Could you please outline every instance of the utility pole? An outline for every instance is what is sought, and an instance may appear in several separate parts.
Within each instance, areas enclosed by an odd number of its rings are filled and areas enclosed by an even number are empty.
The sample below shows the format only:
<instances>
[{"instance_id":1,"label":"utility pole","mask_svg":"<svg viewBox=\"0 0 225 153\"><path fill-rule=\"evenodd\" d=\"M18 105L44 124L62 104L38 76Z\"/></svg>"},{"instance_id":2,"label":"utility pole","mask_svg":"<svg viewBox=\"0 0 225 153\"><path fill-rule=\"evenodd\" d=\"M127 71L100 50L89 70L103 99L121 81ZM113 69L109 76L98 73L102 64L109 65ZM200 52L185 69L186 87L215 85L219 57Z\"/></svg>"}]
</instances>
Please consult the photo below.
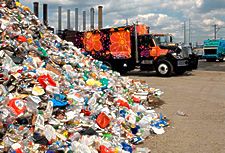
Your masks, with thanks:
<instances>
[{"instance_id":1,"label":"utility pole","mask_svg":"<svg viewBox=\"0 0 225 153\"><path fill-rule=\"evenodd\" d=\"M221 29L217 27L217 24L216 24L212 26L214 26L214 39L218 38L217 37L217 32Z\"/></svg>"},{"instance_id":2,"label":"utility pole","mask_svg":"<svg viewBox=\"0 0 225 153\"><path fill-rule=\"evenodd\" d=\"M217 32L222 28L218 28L217 25L217 24L212 25L214 26L214 39L216 39L216 36Z\"/></svg>"},{"instance_id":3,"label":"utility pole","mask_svg":"<svg viewBox=\"0 0 225 153\"><path fill-rule=\"evenodd\" d=\"M191 19L189 17L189 46L191 43Z\"/></svg>"},{"instance_id":4,"label":"utility pole","mask_svg":"<svg viewBox=\"0 0 225 153\"><path fill-rule=\"evenodd\" d=\"M214 30L214 39L218 38L217 37L217 34L220 29L225 28L225 27L218 27L218 25L216 23L214 26L213 24Z\"/></svg>"},{"instance_id":5,"label":"utility pole","mask_svg":"<svg viewBox=\"0 0 225 153\"><path fill-rule=\"evenodd\" d=\"M186 38L186 22L184 22L184 45L188 44L187 43Z\"/></svg>"}]
</instances>

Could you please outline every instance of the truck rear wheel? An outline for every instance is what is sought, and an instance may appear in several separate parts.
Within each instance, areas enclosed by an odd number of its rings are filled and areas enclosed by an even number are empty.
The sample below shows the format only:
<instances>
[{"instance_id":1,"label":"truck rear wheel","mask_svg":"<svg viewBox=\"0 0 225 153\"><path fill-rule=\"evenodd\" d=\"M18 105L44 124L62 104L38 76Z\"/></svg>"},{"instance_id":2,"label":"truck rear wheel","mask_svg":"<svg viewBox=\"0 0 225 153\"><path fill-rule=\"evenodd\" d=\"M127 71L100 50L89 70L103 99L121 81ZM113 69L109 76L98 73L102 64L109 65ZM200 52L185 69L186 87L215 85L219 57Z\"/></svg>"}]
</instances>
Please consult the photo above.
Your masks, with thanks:
<instances>
[{"instance_id":1,"label":"truck rear wheel","mask_svg":"<svg viewBox=\"0 0 225 153\"><path fill-rule=\"evenodd\" d=\"M173 71L173 66L169 61L165 60L160 60L156 65L156 71L158 75L164 77L168 77L172 75Z\"/></svg>"},{"instance_id":2,"label":"truck rear wheel","mask_svg":"<svg viewBox=\"0 0 225 153\"><path fill-rule=\"evenodd\" d=\"M213 59L206 59L207 62L215 62L217 60L215 59L211 58Z\"/></svg>"}]
</instances>

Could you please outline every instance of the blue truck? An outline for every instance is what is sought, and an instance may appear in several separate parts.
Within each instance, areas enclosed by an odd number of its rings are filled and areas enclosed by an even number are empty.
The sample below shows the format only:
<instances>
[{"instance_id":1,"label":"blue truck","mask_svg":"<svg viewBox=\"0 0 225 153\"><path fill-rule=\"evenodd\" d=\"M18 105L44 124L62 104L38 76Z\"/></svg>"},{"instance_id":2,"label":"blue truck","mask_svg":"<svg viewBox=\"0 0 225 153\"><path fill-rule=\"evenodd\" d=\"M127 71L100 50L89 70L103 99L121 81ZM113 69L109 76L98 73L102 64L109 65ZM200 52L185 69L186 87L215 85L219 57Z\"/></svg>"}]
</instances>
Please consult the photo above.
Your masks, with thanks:
<instances>
[{"instance_id":1,"label":"blue truck","mask_svg":"<svg viewBox=\"0 0 225 153\"><path fill-rule=\"evenodd\" d=\"M218 59L221 63L222 62L225 56L225 40L221 39L209 39L204 41L203 52L202 59L206 59L207 62L214 62Z\"/></svg>"}]
</instances>

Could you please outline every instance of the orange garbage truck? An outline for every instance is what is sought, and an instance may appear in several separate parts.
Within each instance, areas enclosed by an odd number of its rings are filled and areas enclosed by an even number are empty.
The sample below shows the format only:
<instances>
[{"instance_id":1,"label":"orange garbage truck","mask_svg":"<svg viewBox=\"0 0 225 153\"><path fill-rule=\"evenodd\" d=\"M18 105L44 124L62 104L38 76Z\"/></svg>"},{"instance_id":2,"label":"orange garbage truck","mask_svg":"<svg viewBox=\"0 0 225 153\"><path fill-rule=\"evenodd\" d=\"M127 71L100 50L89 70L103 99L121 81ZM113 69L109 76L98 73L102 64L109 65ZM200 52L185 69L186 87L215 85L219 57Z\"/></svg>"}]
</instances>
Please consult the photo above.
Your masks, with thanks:
<instances>
[{"instance_id":1,"label":"orange garbage truck","mask_svg":"<svg viewBox=\"0 0 225 153\"><path fill-rule=\"evenodd\" d=\"M85 51L85 53L90 55L94 58L101 61L108 66L113 70L123 73L138 68L143 71L156 71L158 75L163 76L170 76L174 73L178 74L182 74L186 71L197 69L198 61L198 57L194 54L190 54L186 57L182 56L182 49L175 43L173 43L172 36L169 34L159 33L149 34L149 27L145 25L137 25L133 24L135 25L110 28L96 29L88 31L76 33L75 38L74 45L79 48L83 48Z\"/></svg>"}]
</instances>

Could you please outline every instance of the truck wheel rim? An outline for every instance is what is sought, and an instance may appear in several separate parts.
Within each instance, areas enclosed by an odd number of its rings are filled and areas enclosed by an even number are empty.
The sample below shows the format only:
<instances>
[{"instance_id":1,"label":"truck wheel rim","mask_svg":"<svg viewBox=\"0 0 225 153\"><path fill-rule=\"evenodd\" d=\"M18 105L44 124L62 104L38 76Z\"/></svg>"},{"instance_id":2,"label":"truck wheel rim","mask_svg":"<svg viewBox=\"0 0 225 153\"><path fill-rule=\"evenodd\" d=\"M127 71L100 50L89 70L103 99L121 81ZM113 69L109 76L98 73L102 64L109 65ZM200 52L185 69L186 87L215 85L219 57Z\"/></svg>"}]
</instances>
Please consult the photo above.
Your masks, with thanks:
<instances>
[{"instance_id":1,"label":"truck wheel rim","mask_svg":"<svg viewBox=\"0 0 225 153\"><path fill-rule=\"evenodd\" d=\"M165 64L160 64L158 68L158 70L160 73L161 74L166 74L168 71L168 66Z\"/></svg>"}]
</instances>

